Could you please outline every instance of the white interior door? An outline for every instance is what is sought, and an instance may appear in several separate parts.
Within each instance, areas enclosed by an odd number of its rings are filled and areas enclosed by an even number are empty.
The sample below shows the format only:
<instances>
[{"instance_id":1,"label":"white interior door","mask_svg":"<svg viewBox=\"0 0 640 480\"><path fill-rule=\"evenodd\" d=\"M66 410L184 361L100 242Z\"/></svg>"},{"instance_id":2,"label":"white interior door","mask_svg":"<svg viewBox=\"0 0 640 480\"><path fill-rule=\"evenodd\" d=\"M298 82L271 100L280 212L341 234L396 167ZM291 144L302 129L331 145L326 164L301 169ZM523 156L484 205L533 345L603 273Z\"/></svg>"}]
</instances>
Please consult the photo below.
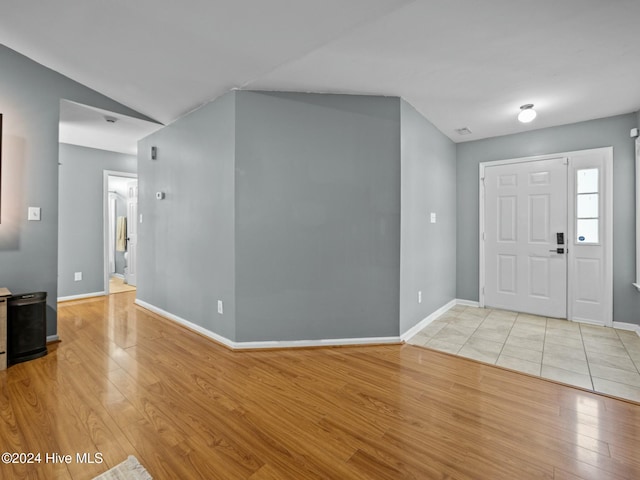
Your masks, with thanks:
<instances>
[{"instance_id":1,"label":"white interior door","mask_svg":"<svg viewBox=\"0 0 640 480\"><path fill-rule=\"evenodd\" d=\"M558 157L544 160L488 166L484 170L484 268L484 302L486 306L553 317L567 318L567 256L566 252L567 220L567 157Z\"/></svg>"},{"instance_id":2,"label":"white interior door","mask_svg":"<svg viewBox=\"0 0 640 480\"><path fill-rule=\"evenodd\" d=\"M127 183L127 260L127 267L125 271L125 280L129 285L136 286L137 282L137 236L138 224L137 220L138 216L138 180L133 180Z\"/></svg>"}]
</instances>

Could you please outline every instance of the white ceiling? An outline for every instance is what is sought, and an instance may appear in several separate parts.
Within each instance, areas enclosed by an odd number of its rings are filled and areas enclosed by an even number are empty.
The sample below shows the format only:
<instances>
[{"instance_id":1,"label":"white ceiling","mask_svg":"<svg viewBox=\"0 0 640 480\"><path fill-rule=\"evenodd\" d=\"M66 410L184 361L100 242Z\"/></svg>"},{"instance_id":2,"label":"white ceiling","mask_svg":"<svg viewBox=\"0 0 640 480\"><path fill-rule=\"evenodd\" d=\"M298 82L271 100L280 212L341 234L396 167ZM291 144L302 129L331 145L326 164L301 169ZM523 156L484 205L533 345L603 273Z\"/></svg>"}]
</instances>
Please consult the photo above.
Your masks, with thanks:
<instances>
[{"instance_id":1,"label":"white ceiling","mask_svg":"<svg viewBox=\"0 0 640 480\"><path fill-rule=\"evenodd\" d=\"M59 142L118 152L133 155L137 155L137 141L159 129L162 125L88 106L65 100L61 100L60 107Z\"/></svg>"},{"instance_id":2,"label":"white ceiling","mask_svg":"<svg viewBox=\"0 0 640 480\"><path fill-rule=\"evenodd\" d=\"M5 45L162 123L170 122L231 89L280 90L391 95L403 97L455 142L459 142L632 112L640 110L640 1L636 0L308 0L75 0L3 2L0 17L0 43ZM539 116L532 124L524 125L515 121L520 104L535 103ZM474 133L462 137L454 130L466 126Z\"/></svg>"}]
</instances>

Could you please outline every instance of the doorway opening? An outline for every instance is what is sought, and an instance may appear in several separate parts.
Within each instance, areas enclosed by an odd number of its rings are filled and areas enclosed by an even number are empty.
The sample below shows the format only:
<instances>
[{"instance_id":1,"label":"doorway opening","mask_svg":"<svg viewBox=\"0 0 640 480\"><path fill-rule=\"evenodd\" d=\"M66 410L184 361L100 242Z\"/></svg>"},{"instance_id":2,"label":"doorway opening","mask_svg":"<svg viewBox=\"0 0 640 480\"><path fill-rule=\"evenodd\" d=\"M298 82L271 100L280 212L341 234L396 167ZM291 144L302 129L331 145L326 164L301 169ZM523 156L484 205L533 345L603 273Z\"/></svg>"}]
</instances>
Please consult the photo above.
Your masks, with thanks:
<instances>
[{"instance_id":1,"label":"doorway opening","mask_svg":"<svg viewBox=\"0 0 640 480\"><path fill-rule=\"evenodd\" d=\"M138 195L137 174L133 173L110 171L104 171L104 250L104 287L106 294L118 293L136 290L137 254L137 199Z\"/></svg>"},{"instance_id":2,"label":"doorway opening","mask_svg":"<svg viewBox=\"0 0 640 480\"><path fill-rule=\"evenodd\" d=\"M612 190L613 149L609 147L581 151L484 163L480 164L480 305L490 307L607 326L612 326L613 293Z\"/></svg>"},{"instance_id":3,"label":"doorway opening","mask_svg":"<svg viewBox=\"0 0 640 480\"><path fill-rule=\"evenodd\" d=\"M105 244L107 240L108 224L106 220L108 204L108 188L99 188L106 170L123 177L119 172L137 172L137 144L139 140L159 129L163 125L146 120L63 99L60 102L59 139L58 258L58 301L74 300L105 295L109 293L109 270Z\"/></svg>"}]
</instances>

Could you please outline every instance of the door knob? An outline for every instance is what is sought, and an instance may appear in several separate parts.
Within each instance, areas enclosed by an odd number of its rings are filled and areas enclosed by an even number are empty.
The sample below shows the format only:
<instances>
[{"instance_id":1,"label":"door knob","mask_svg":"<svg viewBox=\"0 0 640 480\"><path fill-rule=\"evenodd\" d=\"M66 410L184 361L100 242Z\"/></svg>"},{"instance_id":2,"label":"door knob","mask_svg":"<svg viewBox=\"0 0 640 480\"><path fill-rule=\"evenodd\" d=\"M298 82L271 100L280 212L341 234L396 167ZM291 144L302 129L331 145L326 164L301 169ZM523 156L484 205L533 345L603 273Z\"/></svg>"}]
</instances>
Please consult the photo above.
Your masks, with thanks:
<instances>
[{"instance_id":1,"label":"door knob","mask_svg":"<svg viewBox=\"0 0 640 480\"><path fill-rule=\"evenodd\" d=\"M551 252L552 252L560 254L564 254L565 253L565 249L563 248L555 248L557 249L552 249L548 251Z\"/></svg>"}]
</instances>

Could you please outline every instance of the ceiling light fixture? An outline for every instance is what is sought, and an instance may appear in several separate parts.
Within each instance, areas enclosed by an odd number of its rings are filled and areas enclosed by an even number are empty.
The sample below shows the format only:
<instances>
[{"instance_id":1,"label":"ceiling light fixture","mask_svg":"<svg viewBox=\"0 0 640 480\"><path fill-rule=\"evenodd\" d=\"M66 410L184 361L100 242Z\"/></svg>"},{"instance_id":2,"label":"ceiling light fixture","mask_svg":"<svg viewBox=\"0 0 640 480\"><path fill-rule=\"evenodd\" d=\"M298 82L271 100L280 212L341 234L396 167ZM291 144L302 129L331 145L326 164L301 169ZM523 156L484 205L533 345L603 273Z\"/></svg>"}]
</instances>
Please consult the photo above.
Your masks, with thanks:
<instances>
[{"instance_id":1,"label":"ceiling light fixture","mask_svg":"<svg viewBox=\"0 0 640 480\"><path fill-rule=\"evenodd\" d=\"M538 113L533 109L534 105L532 104L525 104L520 107L520 112L518 115L518 120L523 123L528 123L535 119Z\"/></svg>"}]
</instances>

